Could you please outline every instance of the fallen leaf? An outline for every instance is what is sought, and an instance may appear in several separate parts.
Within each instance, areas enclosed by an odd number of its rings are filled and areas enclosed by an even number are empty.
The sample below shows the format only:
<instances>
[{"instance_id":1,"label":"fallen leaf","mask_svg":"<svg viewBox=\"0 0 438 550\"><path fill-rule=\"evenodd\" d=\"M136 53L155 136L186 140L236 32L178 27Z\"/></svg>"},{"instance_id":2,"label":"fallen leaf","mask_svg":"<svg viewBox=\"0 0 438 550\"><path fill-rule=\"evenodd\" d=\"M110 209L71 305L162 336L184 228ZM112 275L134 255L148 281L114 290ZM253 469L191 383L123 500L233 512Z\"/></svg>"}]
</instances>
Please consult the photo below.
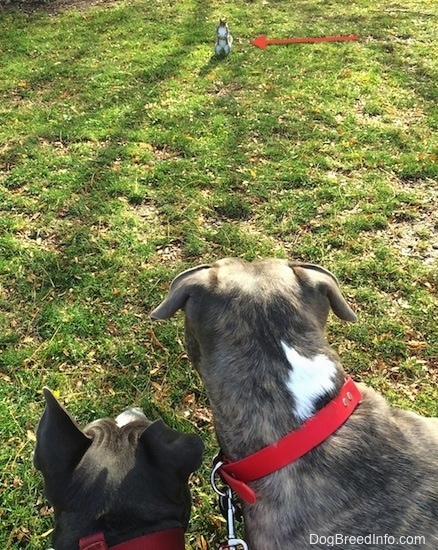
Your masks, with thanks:
<instances>
[{"instance_id":1,"label":"fallen leaf","mask_svg":"<svg viewBox=\"0 0 438 550\"><path fill-rule=\"evenodd\" d=\"M204 536L202 535L198 535L196 540L197 548L197 549L202 550L208 550L208 548L206 540Z\"/></svg>"},{"instance_id":2,"label":"fallen leaf","mask_svg":"<svg viewBox=\"0 0 438 550\"><path fill-rule=\"evenodd\" d=\"M183 398L183 403L187 405L188 404L194 404L196 400L195 395L196 394L192 393L187 395Z\"/></svg>"},{"instance_id":3,"label":"fallen leaf","mask_svg":"<svg viewBox=\"0 0 438 550\"><path fill-rule=\"evenodd\" d=\"M408 346L414 349L423 349L427 348L427 342L414 340L410 340L412 341L408 341Z\"/></svg>"},{"instance_id":4,"label":"fallen leaf","mask_svg":"<svg viewBox=\"0 0 438 550\"><path fill-rule=\"evenodd\" d=\"M39 534L39 538L44 539L42 538L46 538L52 534L54 530L53 528L50 529L40 535Z\"/></svg>"},{"instance_id":5,"label":"fallen leaf","mask_svg":"<svg viewBox=\"0 0 438 550\"><path fill-rule=\"evenodd\" d=\"M16 540L21 543L24 542L28 542L30 538L30 533L29 529L24 526L21 526L13 530L13 535Z\"/></svg>"},{"instance_id":6,"label":"fallen leaf","mask_svg":"<svg viewBox=\"0 0 438 550\"><path fill-rule=\"evenodd\" d=\"M23 482L22 481L20 478L16 477L15 477L13 481L13 487L15 487L16 488L21 486Z\"/></svg>"},{"instance_id":7,"label":"fallen leaf","mask_svg":"<svg viewBox=\"0 0 438 550\"><path fill-rule=\"evenodd\" d=\"M39 511L39 515L43 517L45 516L52 515L54 511L52 507L45 505Z\"/></svg>"}]
</instances>

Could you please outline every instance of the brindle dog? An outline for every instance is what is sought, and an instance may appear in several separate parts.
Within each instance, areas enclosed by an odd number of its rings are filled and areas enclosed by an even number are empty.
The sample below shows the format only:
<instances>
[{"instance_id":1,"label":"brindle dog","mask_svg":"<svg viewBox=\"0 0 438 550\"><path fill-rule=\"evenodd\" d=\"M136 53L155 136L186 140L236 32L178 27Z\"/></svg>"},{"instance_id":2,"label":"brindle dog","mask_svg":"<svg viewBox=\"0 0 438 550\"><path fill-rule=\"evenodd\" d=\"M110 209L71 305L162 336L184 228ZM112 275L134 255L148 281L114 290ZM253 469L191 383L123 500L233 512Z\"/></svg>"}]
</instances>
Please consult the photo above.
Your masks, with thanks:
<instances>
[{"instance_id":1,"label":"brindle dog","mask_svg":"<svg viewBox=\"0 0 438 550\"><path fill-rule=\"evenodd\" d=\"M151 313L152 319L168 319L179 309L185 310L185 336L189 357L203 379L213 411L218 440L227 457L237 460L273 443L299 427L338 394L344 382L345 374L338 357L325 340L324 329L330 309L342 320L355 321L356 317L340 292L337 280L330 272L320 267L274 259L261 260L250 263L237 259L223 259L211 265L202 265L181 273L172 283L168 297ZM243 504L246 538L251 550L294 550L306 548L373 549L392 549L420 547L430 550L438 549L438 419L423 418L416 414L392 408L372 389L359 384L363 400L344 424L321 444L288 466L249 484L258 495L255 504Z\"/></svg>"}]
</instances>

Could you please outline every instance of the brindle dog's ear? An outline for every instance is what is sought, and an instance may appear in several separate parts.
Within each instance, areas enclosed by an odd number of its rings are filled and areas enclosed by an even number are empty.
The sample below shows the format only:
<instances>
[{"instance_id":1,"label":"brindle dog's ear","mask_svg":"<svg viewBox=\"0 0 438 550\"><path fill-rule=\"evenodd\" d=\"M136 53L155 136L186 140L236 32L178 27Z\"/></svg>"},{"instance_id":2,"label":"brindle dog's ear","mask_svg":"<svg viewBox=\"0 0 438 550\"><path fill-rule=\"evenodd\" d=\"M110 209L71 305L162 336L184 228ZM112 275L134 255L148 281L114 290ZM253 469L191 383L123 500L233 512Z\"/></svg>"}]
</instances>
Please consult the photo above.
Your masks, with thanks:
<instances>
[{"instance_id":1,"label":"brindle dog's ear","mask_svg":"<svg viewBox=\"0 0 438 550\"><path fill-rule=\"evenodd\" d=\"M183 482L187 481L188 477L201 466L203 456L204 448L203 442L199 436L195 434L185 434L170 428L162 420L157 420L144 430L140 438L140 442L144 450L147 454L162 471L167 472L175 471Z\"/></svg>"},{"instance_id":2,"label":"brindle dog's ear","mask_svg":"<svg viewBox=\"0 0 438 550\"><path fill-rule=\"evenodd\" d=\"M44 387L43 391L46 403L46 407L38 426L36 435L37 441L34 457L34 466L42 472L45 483L45 492L48 499L53 505L58 505L67 485L75 468L91 444L91 439L85 435L75 421L59 403L49 389Z\"/></svg>"},{"instance_id":3,"label":"brindle dog's ear","mask_svg":"<svg viewBox=\"0 0 438 550\"><path fill-rule=\"evenodd\" d=\"M346 301L341 293L337 279L331 272L319 266L312 264L290 262L289 265L295 272L300 268L305 269L306 282L310 283L314 288L319 290L327 296L331 308L336 315L341 319L352 322L357 321L357 317Z\"/></svg>"},{"instance_id":4,"label":"brindle dog's ear","mask_svg":"<svg viewBox=\"0 0 438 550\"><path fill-rule=\"evenodd\" d=\"M154 320L166 320L173 316L177 310L182 309L194 288L201 283L202 279L201 272L211 267L210 265L204 264L185 271L178 275L171 283L168 295L160 305L151 312L150 317Z\"/></svg>"}]
</instances>

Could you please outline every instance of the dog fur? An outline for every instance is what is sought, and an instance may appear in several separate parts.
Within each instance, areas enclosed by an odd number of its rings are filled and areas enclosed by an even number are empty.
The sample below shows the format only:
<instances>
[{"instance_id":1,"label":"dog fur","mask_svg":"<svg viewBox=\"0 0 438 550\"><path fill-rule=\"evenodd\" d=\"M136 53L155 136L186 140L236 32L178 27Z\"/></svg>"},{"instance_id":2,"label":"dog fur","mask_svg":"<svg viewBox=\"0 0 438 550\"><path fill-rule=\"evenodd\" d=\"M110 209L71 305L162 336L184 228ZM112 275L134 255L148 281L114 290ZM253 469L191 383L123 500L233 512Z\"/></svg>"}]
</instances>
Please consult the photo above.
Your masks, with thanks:
<instances>
[{"instance_id":1,"label":"dog fur","mask_svg":"<svg viewBox=\"0 0 438 550\"><path fill-rule=\"evenodd\" d=\"M341 319L353 322L357 318L342 295L335 276L321 267L275 259L258 260L251 263L228 257L211 265L203 265L181 273L172 282L168 296L151 314L152 319L169 319L179 308L185 311L185 338L189 358L203 379L213 412L218 441L226 456L236 461L274 442L294 430L337 395L344 382L345 374L338 357L325 340L324 329L330 309ZM307 548L372 549L399 549L399 537L425 536L421 548L438 549L438 419L427 419L415 414L390 407L385 400L372 389L360 384L362 402L342 427L320 445L292 464L250 484L258 496L254 505L243 504L245 536L251 550L287 550ZM338 534L349 538L333 539Z\"/></svg>"},{"instance_id":2,"label":"dog fur","mask_svg":"<svg viewBox=\"0 0 438 550\"><path fill-rule=\"evenodd\" d=\"M133 538L163 530L180 527L186 529L189 520L191 501L187 482L189 475L201 465L204 445L198 435L187 435L171 429L160 420L151 423L139 409L130 409L118 416L116 420L102 419L94 421L82 430L48 389L44 389L46 407L37 429L37 442L33 463L43 474L45 485L45 493L55 512L55 527L51 542L56 550L77 550L79 538L103 531L109 547Z\"/></svg>"}]
</instances>

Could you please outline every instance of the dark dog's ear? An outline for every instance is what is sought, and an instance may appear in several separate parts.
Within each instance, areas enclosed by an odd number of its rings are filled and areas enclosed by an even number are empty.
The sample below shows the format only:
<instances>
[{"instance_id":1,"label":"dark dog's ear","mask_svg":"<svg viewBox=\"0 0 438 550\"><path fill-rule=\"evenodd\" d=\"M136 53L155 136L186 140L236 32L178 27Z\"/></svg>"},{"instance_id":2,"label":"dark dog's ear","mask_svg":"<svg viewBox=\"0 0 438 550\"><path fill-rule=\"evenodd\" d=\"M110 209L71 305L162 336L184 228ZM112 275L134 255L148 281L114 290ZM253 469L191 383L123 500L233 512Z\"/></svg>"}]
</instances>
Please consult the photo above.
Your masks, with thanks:
<instances>
[{"instance_id":1,"label":"dark dog's ear","mask_svg":"<svg viewBox=\"0 0 438 550\"><path fill-rule=\"evenodd\" d=\"M204 445L200 437L194 434L184 434L170 428L162 420L157 420L144 430L140 438L140 442L148 456L152 458L157 465L164 471L176 471L179 477L185 482L190 475L201 466L204 449Z\"/></svg>"},{"instance_id":2,"label":"dark dog's ear","mask_svg":"<svg viewBox=\"0 0 438 550\"><path fill-rule=\"evenodd\" d=\"M42 472L45 482L46 495L50 501L57 500L58 496L62 494L75 468L89 447L92 440L84 434L75 421L59 403L49 389L44 387L43 391L46 403L46 407L37 429L37 442L34 457L34 466Z\"/></svg>"},{"instance_id":3,"label":"dark dog's ear","mask_svg":"<svg viewBox=\"0 0 438 550\"><path fill-rule=\"evenodd\" d=\"M202 283L205 274L205 270L211 267L210 265L204 264L185 271L178 275L171 283L168 295L160 305L151 312L150 317L154 320L163 320L168 319L174 315L176 311L182 308L191 294L198 285Z\"/></svg>"},{"instance_id":4,"label":"dark dog's ear","mask_svg":"<svg viewBox=\"0 0 438 550\"><path fill-rule=\"evenodd\" d=\"M327 296L330 306L334 313L341 319L352 322L355 322L357 319L356 315L347 303L340 290L338 282L335 276L329 271L319 266L311 264L289 262L290 267L297 273L300 269L304 270L306 282Z\"/></svg>"}]
</instances>

